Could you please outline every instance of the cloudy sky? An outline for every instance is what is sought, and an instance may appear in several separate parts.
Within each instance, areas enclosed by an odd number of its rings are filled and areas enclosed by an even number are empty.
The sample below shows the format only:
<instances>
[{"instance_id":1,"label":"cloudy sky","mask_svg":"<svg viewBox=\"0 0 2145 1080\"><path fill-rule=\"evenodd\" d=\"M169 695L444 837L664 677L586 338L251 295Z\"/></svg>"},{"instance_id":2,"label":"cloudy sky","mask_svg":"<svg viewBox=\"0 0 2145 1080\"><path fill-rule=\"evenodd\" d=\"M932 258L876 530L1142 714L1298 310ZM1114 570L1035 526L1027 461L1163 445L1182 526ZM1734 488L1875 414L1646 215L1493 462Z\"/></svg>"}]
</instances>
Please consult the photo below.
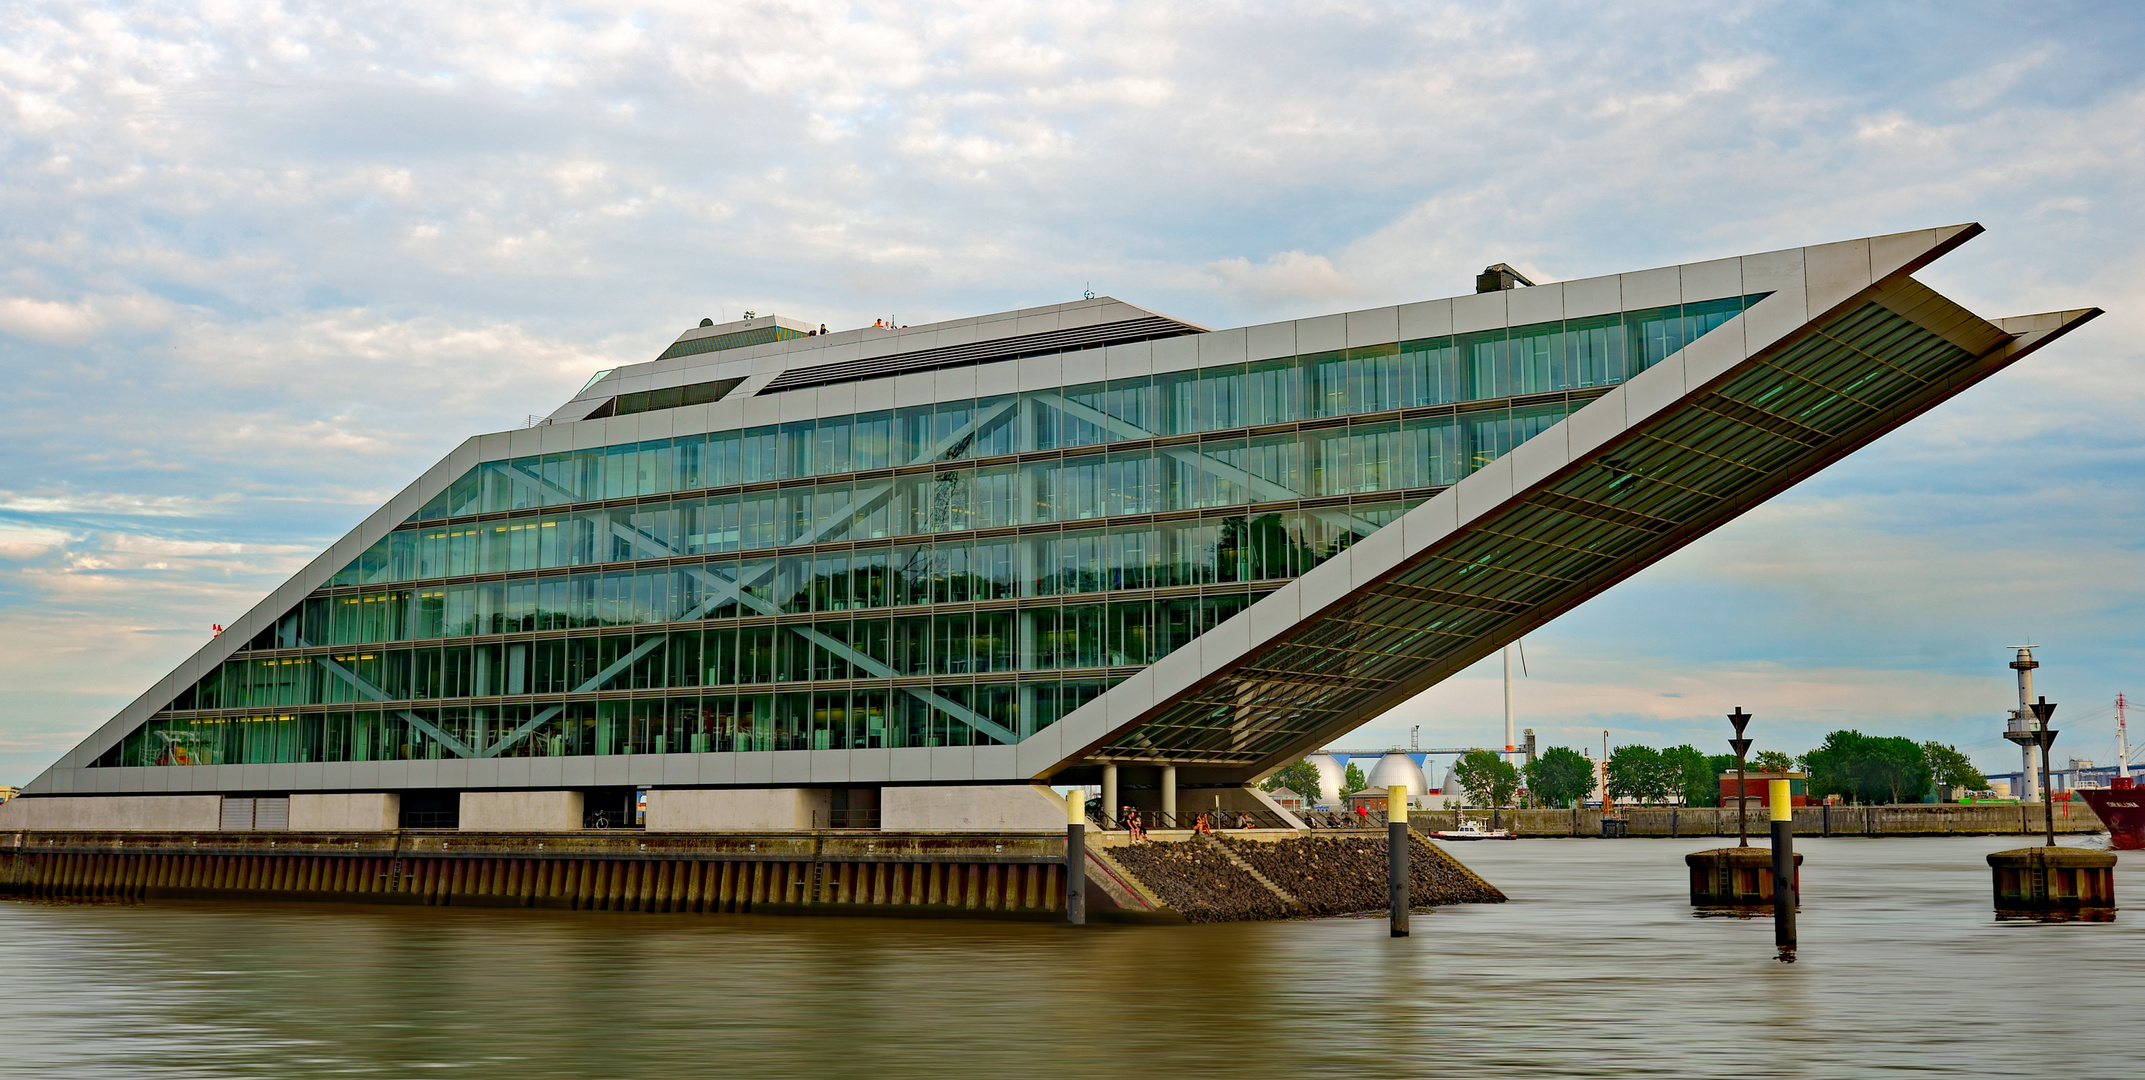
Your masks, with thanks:
<instances>
[{"instance_id":1,"label":"cloudy sky","mask_svg":"<svg viewBox=\"0 0 2145 1080\"><path fill-rule=\"evenodd\" d=\"M2010 687L2004 645L2037 641L2069 754L2110 759L2116 691L2145 692L2145 513L2145 302L2145 11L2124 4L1097 4L711 4L27 3L0 7L0 455L0 784L24 782L465 436L550 411L599 368L650 359L685 326L757 308L843 328L886 316L910 323L1073 299L1088 288L1219 327L1463 293L1486 262L1569 278L1969 220L1990 230L1923 276L1984 316L2102 305L2108 316L1529 638L1519 714L1548 743L1722 741L1730 708L1749 708L1760 747L1801 751L1838 726L1956 741L1989 767L2017 760L1995 734ZM1348 741L1479 745L1501 737L1495 661L1426 694Z\"/></svg>"}]
</instances>

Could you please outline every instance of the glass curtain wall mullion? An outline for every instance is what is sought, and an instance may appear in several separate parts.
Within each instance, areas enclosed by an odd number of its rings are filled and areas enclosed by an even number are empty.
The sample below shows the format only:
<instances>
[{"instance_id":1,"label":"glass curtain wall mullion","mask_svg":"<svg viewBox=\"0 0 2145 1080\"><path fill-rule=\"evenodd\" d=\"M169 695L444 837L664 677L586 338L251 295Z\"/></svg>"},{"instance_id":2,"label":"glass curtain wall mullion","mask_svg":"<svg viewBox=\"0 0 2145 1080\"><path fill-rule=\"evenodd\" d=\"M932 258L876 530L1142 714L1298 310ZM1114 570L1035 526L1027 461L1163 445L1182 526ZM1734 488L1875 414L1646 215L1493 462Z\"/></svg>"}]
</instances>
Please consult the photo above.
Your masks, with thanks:
<instances>
[{"instance_id":1,"label":"glass curtain wall mullion","mask_svg":"<svg viewBox=\"0 0 2145 1080\"><path fill-rule=\"evenodd\" d=\"M1043 708L1035 692L974 689L1001 671L1058 675L1070 702L1174 650L1251 603L1260 587L1299 575L1729 316L1720 304L1385 346L483 463L351 564L248 648L276 671L213 672L183 696L199 719L233 706L321 708L354 717L381 701L425 703L399 722L404 754L462 753L510 724L547 748L594 752L615 744L608 715L536 706L548 692L579 690L605 700L708 682L680 651L729 658L725 722L753 746L769 746L769 720L849 709L828 699L802 705L783 694L859 694L858 668L877 648L875 627L922 619L931 659L906 668L978 718ZM740 635L751 628L779 646L761 675ZM886 722L913 731L952 731L930 716ZM293 670L348 670L301 686ZM1038 723L1022 719L991 738L1032 733ZM1864 338L1905 357L1879 327ZM1097 540L1093 557L1068 546L1085 534ZM347 730L336 746L379 748ZM648 675L655 656L677 671ZM523 709L519 720L478 710ZM892 698L868 710L910 708ZM945 738L975 739L975 724Z\"/></svg>"},{"instance_id":2,"label":"glass curtain wall mullion","mask_svg":"<svg viewBox=\"0 0 2145 1080\"><path fill-rule=\"evenodd\" d=\"M998 528L1067 520L1061 509L1027 511L1019 521L977 513L967 486L987 476L964 471L915 473L912 520L897 531L873 520L877 505L893 491L878 480L740 490L734 503L729 494L596 504L540 518L484 518L468 526L398 530L369 552L329 583L330 591L362 584L401 583L619 561L671 552L678 555L824 542L858 530L865 540L897 535L935 535L976 525ZM1475 451L1464 455L1437 447L1450 439L1448 429L1427 417L1346 421L1297 433L1323 455L1312 478L1265 480L1265 468L1233 460L1245 444L1226 438L1158 446L1151 458L1127 457L1124 468L1148 469L1165 459L1181 471L1188 463L1216 491L1193 490L1181 476L1158 488L1152 475L1118 469L1112 454L1114 508L1089 513L1072 507L1072 520L1116 517L1140 511L1175 513L1277 502L1299 496L1445 486L1561 417L1553 402L1529 408L1461 414L1474 430ZM750 524L769 497L783 503L789 524L768 529ZM1009 460L1009 469L1066 460L1047 457ZM747 509L745 534L737 534L737 506ZM1138 495L1122 487L1138 474ZM406 547L417 553L409 559L393 553ZM921 509L925 498L936 500L930 514ZM1009 494L992 497L1012 506Z\"/></svg>"},{"instance_id":3,"label":"glass curtain wall mullion","mask_svg":"<svg viewBox=\"0 0 2145 1080\"><path fill-rule=\"evenodd\" d=\"M483 463L414 515L412 521L431 521L477 513L736 484L1035 450L1056 449L1448 403L1501 395L1461 390L1457 354L1464 344L1489 385L1530 393L1607 387L1660 360L1763 296L1759 295L1466 335L1467 342L1444 338L1189 371L967 402L944 402L903 410L826 417L789 426L793 450L784 451L781 425ZM1046 402L1061 415L1041 418L1025 415L1032 401ZM1621 349L1640 358L1636 365L1607 358ZM1611 323L1624 328L1624 346L1612 345ZM1304 408L1306 393L1320 404Z\"/></svg>"}]
</instances>

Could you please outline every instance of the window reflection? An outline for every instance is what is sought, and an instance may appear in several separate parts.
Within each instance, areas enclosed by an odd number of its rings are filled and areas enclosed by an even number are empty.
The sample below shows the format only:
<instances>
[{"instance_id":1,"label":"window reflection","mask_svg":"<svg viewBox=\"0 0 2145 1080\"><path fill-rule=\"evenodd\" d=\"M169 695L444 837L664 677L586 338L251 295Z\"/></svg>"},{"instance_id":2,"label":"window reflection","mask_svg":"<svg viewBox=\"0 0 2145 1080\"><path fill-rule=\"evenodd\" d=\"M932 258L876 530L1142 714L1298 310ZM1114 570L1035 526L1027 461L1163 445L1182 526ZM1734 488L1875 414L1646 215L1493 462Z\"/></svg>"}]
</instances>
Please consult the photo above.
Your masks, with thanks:
<instances>
[{"instance_id":1,"label":"window reflection","mask_svg":"<svg viewBox=\"0 0 2145 1080\"><path fill-rule=\"evenodd\" d=\"M1603 317L481 463L100 760L100 766L999 744L1030 735L1397 517L1427 490L1449 485L1563 419L1574 399L1528 400L1529 396L1611 386L1668 357L1760 296Z\"/></svg>"}]
</instances>

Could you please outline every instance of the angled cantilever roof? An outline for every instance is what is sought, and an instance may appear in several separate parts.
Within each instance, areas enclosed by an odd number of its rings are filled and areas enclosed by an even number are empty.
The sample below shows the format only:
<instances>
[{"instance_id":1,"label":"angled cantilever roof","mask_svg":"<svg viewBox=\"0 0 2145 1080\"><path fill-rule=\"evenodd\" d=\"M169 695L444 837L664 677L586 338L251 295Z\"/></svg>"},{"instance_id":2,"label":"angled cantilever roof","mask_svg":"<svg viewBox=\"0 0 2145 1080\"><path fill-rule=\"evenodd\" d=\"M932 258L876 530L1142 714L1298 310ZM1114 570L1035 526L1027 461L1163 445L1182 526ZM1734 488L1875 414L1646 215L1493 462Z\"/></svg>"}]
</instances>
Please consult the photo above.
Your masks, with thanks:
<instances>
[{"instance_id":1,"label":"angled cantilever roof","mask_svg":"<svg viewBox=\"0 0 2145 1080\"><path fill-rule=\"evenodd\" d=\"M1620 286L1625 310L1671 297L1694 277L1727 278L1711 288L1768 296L1750 309L1220 626L1020 745L1018 772L1040 778L1105 762L1167 762L1209 779L1243 779L1270 772L1435 684L2099 314L2088 309L1988 322L1937 294L1908 275L1982 231L1967 224L1670 269L1462 298L1449 305L1453 331L1568 316L1574 300L1597 309L1604 289Z\"/></svg>"},{"instance_id":2,"label":"angled cantilever roof","mask_svg":"<svg viewBox=\"0 0 2145 1080\"><path fill-rule=\"evenodd\" d=\"M956 357L975 371L929 368L784 390L769 386L781 374L894 355L948 358L937 350L1162 317L1106 298L891 333L814 336L625 367L596 380L541 428L473 436L148 690L29 785L32 793L144 790L378 790L383 788L553 785L502 759L92 769L88 764L480 462L846 411L867 400L913 405L992 384L995 393L1292 355L1754 295L1765 299L1337 556L1018 745L625 756L623 783L816 783L1013 780L1079 774L1103 761L1176 763L1185 782L1236 781L1271 770L1419 692L2094 317L2096 308L1988 322L1937 295L1908 276L1982 230L1964 225L1219 332L1191 328L1170 340L1035 359ZM584 418L618 396L741 377L745 381L714 403L612 418Z\"/></svg>"}]
</instances>

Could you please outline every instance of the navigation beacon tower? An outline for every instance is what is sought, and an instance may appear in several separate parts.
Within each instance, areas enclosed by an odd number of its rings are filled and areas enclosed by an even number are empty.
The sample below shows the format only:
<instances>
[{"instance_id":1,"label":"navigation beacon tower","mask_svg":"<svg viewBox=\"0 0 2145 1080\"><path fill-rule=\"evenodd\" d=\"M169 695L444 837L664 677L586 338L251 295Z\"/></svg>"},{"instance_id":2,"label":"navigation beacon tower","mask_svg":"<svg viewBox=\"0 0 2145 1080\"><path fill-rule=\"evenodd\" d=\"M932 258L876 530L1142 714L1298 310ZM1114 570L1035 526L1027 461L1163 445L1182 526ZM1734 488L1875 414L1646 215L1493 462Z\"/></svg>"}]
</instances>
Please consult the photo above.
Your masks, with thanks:
<instances>
[{"instance_id":1,"label":"navigation beacon tower","mask_svg":"<svg viewBox=\"0 0 2145 1080\"><path fill-rule=\"evenodd\" d=\"M2021 802L2034 802L2038 794L2037 743L2032 712L2029 706L2033 695L2033 670L2039 667L2030 645L2016 647L2016 658L2008 665L2017 672L2019 706L2009 712L2009 722L2003 737L2021 746L2022 756L2022 780L2019 797Z\"/></svg>"}]
</instances>

